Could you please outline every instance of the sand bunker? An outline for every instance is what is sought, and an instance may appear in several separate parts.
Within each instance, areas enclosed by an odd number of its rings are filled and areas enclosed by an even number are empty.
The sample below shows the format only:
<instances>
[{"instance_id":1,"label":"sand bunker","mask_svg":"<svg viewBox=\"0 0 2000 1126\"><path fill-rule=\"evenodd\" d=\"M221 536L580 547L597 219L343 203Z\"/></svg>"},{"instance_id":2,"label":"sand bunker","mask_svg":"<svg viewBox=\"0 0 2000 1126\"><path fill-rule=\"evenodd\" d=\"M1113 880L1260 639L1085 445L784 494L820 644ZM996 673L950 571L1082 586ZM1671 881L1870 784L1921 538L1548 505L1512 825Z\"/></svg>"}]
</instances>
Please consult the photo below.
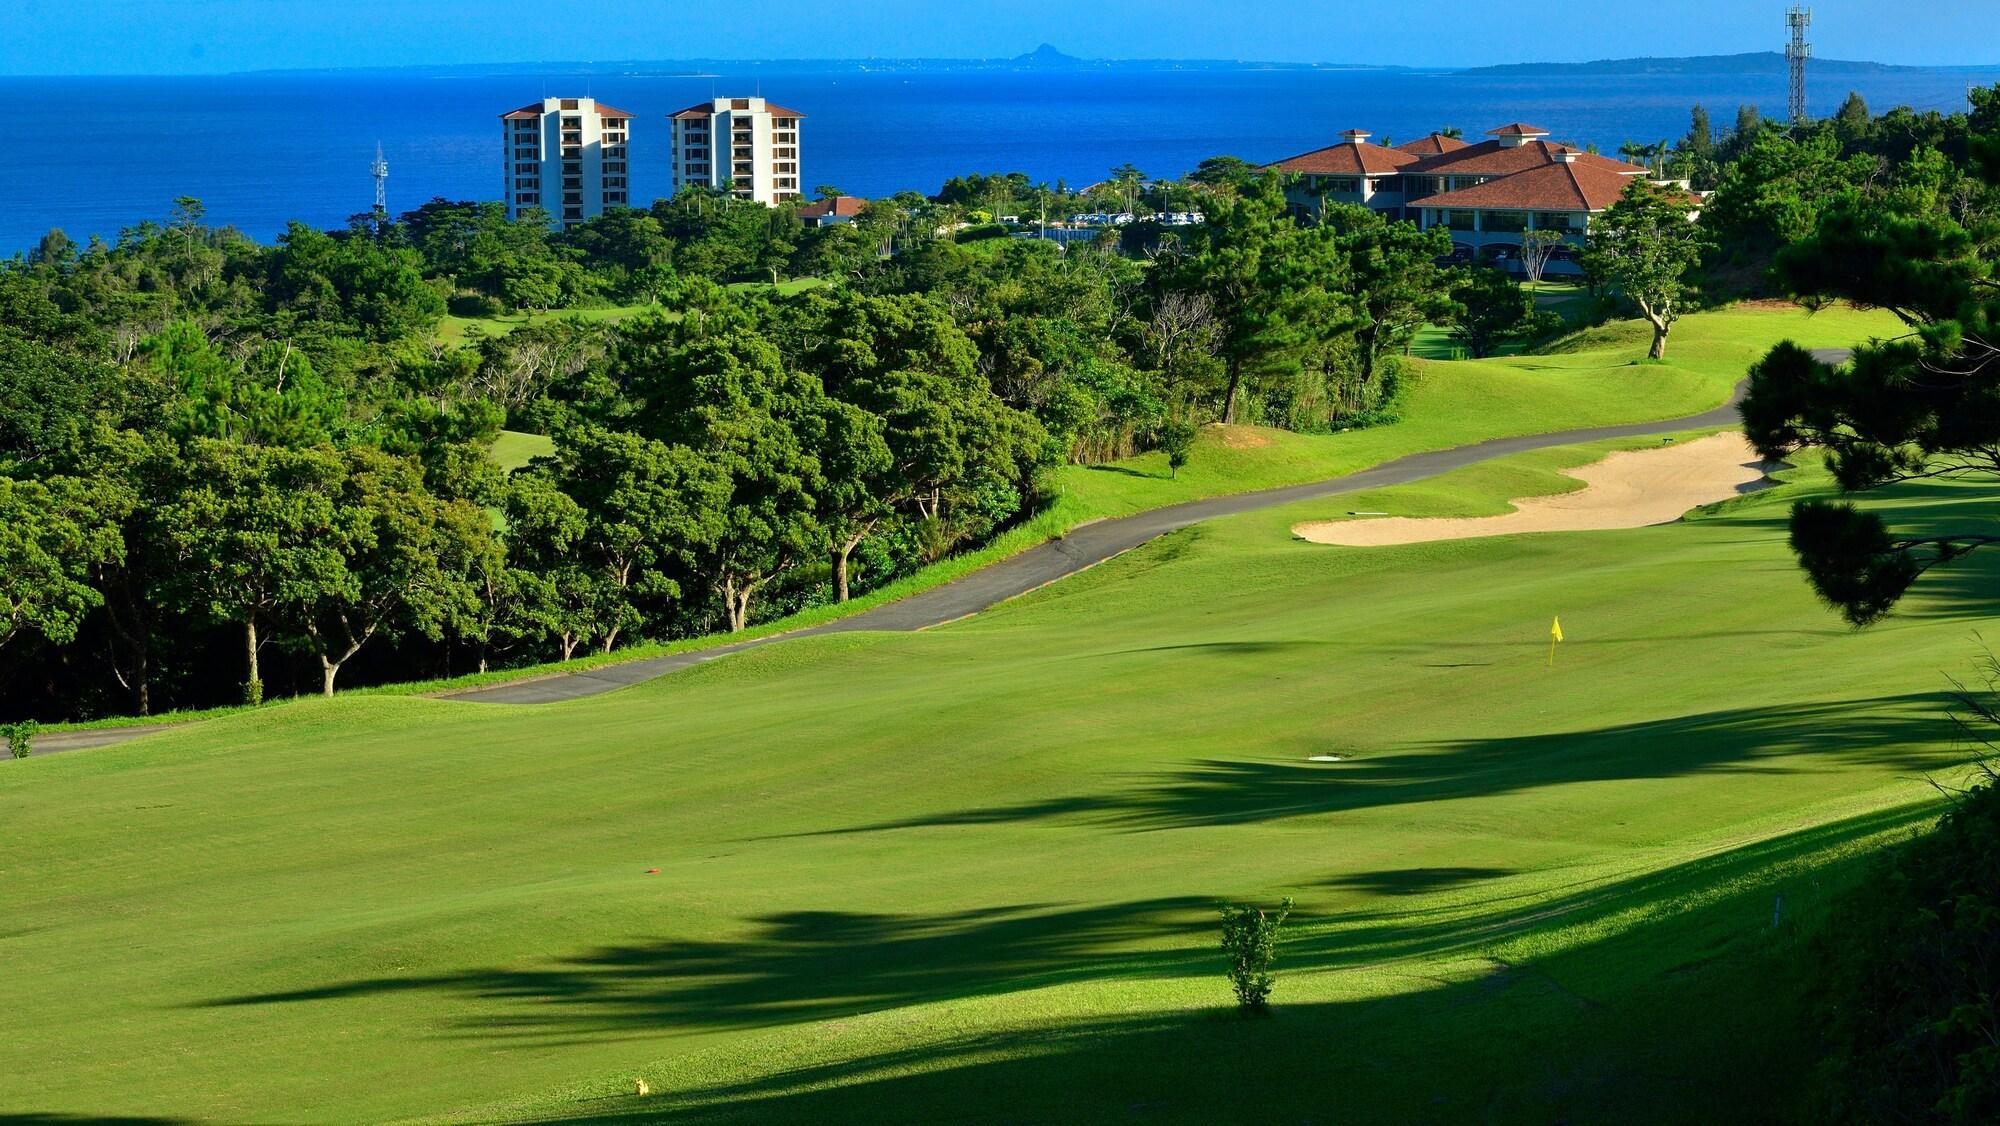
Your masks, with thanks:
<instances>
[{"instance_id":1,"label":"sand bunker","mask_svg":"<svg viewBox=\"0 0 2000 1126\"><path fill-rule=\"evenodd\" d=\"M1318 522L1296 525L1294 533L1312 542L1356 546L1374 546L1534 532L1619 529L1673 522L1690 509L1758 488L1766 483L1765 465L1740 433L1725 433L1650 449L1614 453L1599 462L1562 472L1586 483L1584 489L1557 495L1515 499L1513 514L1475 518L1384 518Z\"/></svg>"}]
</instances>

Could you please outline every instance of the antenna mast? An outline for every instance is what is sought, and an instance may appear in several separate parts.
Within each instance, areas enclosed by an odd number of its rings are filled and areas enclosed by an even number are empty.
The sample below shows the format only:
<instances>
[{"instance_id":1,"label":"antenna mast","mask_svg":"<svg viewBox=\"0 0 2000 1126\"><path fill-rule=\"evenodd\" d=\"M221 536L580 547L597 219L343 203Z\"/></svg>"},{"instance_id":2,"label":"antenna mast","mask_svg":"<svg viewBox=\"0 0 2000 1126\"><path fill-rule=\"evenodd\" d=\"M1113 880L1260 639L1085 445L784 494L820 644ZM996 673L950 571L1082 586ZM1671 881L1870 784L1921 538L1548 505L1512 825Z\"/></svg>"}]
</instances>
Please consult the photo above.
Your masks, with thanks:
<instances>
[{"instance_id":1,"label":"antenna mast","mask_svg":"<svg viewBox=\"0 0 2000 1126\"><path fill-rule=\"evenodd\" d=\"M1807 103L1805 77L1807 60L1810 55L1810 46L1805 37L1811 22L1811 8L1794 5L1787 13L1787 24L1791 35L1784 54L1789 62L1790 82L1788 108L1790 121L1796 127L1807 123Z\"/></svg>"},{"instance_id":2,"label":"antenna mast","mask_svg":"<svg viewBox=\"0 0 2000 1126\"><path fill-rule=\"evenodd\" d=\"M389 173L388 166L384 158L381 146L378 141L376 154L371 166L371 171L374 181L374 211L378 216L386 214L386 182Z\"/></svg>"}]
</instances>

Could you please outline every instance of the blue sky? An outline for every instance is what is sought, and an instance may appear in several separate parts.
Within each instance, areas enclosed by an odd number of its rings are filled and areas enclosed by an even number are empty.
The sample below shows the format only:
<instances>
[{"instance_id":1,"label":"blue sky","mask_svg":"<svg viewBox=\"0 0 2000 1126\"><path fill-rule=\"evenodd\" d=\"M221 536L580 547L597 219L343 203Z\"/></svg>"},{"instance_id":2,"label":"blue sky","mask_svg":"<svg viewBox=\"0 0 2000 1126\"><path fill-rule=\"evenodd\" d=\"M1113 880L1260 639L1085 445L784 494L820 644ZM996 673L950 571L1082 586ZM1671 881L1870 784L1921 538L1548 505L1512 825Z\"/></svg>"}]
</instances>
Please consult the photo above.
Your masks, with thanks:
<instances>
[{"instance_id":1,"label":"blue sky","mask_svg":"<svg viewBox=\"0 0 2000 1126\"><path fill-rule=\"evenodd\" d=\"M1777 48L1783 41L1783 3L1745 0L1507 0L1409 0L1246 3L1242 0L1097 0L1067 5L956 3L943 0L435 0L0 0L0 75L213 73L268 68L675 58L988 57L1018 54L1046 40L1073 55L1108 58L1208 58L1441 65L1736 52ZM2000 0L1825 0L1814 5L1816 53L1828 57L1939 65L2000 63Z\"/></svg>"}]
</instances>

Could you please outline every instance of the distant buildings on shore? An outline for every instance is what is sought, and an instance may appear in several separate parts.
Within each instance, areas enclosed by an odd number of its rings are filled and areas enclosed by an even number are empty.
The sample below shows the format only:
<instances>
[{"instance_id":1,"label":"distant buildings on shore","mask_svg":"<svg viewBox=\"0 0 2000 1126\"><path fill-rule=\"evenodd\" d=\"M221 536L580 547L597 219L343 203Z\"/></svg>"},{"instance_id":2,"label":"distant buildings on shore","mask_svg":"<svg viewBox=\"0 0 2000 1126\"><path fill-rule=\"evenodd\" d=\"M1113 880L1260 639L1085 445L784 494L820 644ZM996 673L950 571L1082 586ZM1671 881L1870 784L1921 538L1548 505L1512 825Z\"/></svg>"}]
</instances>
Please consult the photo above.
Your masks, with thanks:
<instances>
[{"instance_id":1,"label":"distant buildings on shore","mask_svg":"<svg viewBox=\"0 0 2000 1126\"><path fill-rule=\"evenodd\" d=\"M602 214L605 210L631 206L629 149L633 114L584 98L548 98L502 114L505 211L510 219L537 208L548 212L552 222L567 227ZM735 196L773 206L800 198L799 113L757 98L716 98L671 115L673 190L695 185L726 189Z\"/></svg>"},{"instance_id":2,"label":"distant buildings on shore","mask_svg":"<svg viewBox=\"0 0 2000 1126\"><path fill-rule=\"evenodd\" d=\"M1298 213L1315 213L1330 203L1354 204L1451 232L1456 259L1490 261L1509 268L1518 262L1524 231L1557 230L1564 238L1548 268L1551 273L1578 273L1573 251L1584 244L1590 219L1614 203L1633 178L1652 178L1652 170L1549 141L1549 129L1513 122L1487 132L1489 140L1474 144L1438 132L1391 148L1370 143L1371 133L1357 128L1342 132L1340 142L1264 166L1292 176L1286 197Z\"/></svg>"},{"instance_id":3,"label":"distant buildings on shore","mask_svg":"<svg viewBox=\"0 0 2000 1126\"><path fill-rule=\"evenodd\" d=\"M505 202L509 219L518 218L522 212L538 208L546 210L554 222L567 226L601 214L605 209L629 206L629 136L632 114L585 98L547 98L502 114Z\"/></svg>"}]
</instances>

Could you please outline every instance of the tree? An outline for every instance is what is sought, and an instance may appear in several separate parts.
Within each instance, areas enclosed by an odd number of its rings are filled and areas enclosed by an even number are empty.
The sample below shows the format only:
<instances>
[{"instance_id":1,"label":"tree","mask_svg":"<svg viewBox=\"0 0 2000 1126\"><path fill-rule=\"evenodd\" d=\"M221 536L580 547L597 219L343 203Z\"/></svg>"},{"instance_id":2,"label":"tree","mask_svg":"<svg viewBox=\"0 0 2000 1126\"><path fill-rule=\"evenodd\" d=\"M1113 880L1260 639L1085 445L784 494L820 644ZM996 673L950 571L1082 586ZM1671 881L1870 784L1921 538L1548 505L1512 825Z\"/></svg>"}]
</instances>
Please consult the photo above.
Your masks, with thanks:
<instances>
[{"instance_id":1,"label":"tree","mask_svg":"<svg viewBox=\"0 0 2000 1126\"><path fill-rule=\"evenodd\" d=\"M1200 294L1208 299L1220 328L1218 349L1226 368L1220 415L1225 424L1235 420L1245 378L1293 360L1317 336L1332 327L1330 288L1343 280L1330 275L1329 262L1313 262L1314 251L1324 251L1324 236L1303 232L1286 214L1286 203L1276 175L1268 173L1212 207L1191 251L1173 256L1156 272L1163 293Z\"/></svg>"},{"instance_id":2,"label":"tree","mask_svg":"<svg viewBox=\"0 0 2000 1126\"><path fill-rule=\"evenodd\" d=\"M1170 420L1161 426L1157 438L1160 449L1165 453L1172 478L1177 480L1178 470L1188 463L1198 430L1193 423L1183 420Z\"/></svg>"},{"instance_id":3,"label":"tree","mask_svg":"<svg viewBox=\"0 0 2000 1126\"><path fill-rule=\"evenodd\" d=\"M722 599L731 632L747 627L754 593L808 559L820 557L828 537L820 521L820 494L825 482L818 454L824 444L830 403L820 382L790 367L740 310L726 307L703 324L655 322L629 336L620 361L644 405L638 424L642 434L685 448L708 470L720 472L726 481L713 536L693 546L694 568Z\"/></svg>"},{"instance_id":4,"label":"tree","mask_svg":"<svg viewBox=\"0 0 2000 1126\"><path fill-rule=\"evenodd\" d=\"M597 613L592 631L608 653L623 631L644 620L646 609L677 601L683 595L680 579L699 552L710 550L721 533L730 483L721 466L700 450L592 425L580 425L558 436L555 456L535 461L523 475L561 494L570 505L556 505L532 488L515 490L514 501L522 517L521 540L534 540L522 554L552 571L582 563L590 568L598 593L584 603Z\"/></svg>"},{"instance_id":5,"label":"tree","mask_svg":"<svg viewBox=\"0 0 2000 1126\"><path fill-rule=\"evenodd\" d=\"M1850 91L1832 119L1833 132L1845 151L1852 152L1864 145L1867 141L1873 124L1873 117L1865 101L1858 91Z\"/></svg>"},{"instance_id":6,"label":"tree","mask_svg":"<svg viewBox=\"0 0 2000 1126\"><path fill-rule=\"evenodd\" d=\"M1539 285L1545 273L1546 267L1557 249L1566 244L1566 235L1561 230L1542 229L1523 231L1521 241L1521 258L1524 275L1532 285Z\"/></svg>"},{"instance_id":7,"label":"tree","mask_svg":"<svg viewBox=\"0 0 2000 1126\"><path fill-rule=\"evenodd\" d=\"M1391 222L1371 210L1351 205L1335 205L1322 213L1321 223L1331 231L1332 276L1343 278L1349 321L1358 346L1361 384L1372 384L1380 358L1401 351L1424 324L1448 316L1451 306L1446 275L1439 261L1451 253L1450 231L1438 226L1424 231L1406 221Z\"/></svg>"},{"instance_id":8,"label":"tree","mask_svg":"<svg viewBox=\"0 0 2000 1126\"><path fill-rule=\"evenodd\" d=\"M1790 342L1776 346L1752 369L1749 394L1742 405L1746 433L1765 456L1778 457L1805 445L1823 448L1840 487L1851 492L1911 478L2000 480L2000 349L1993 327L2000 324L2000 288L1995 285L1994 231L1978 210L1965 211L1955 201L1972 192L1992 203L2000 193L2000 127L1973 140L1979 165L1967 184L1934 153L1913 156L1887 184L1849 190L1827 205L1813 234L1781 252L1776 267L1790 289L1813 305L1839 298L1892 311L1912 329L1907 337L1859 345L1847 364L1827 364ZM1894 535L1881 515L1844 502L1801 501L1792 508L1791 544L1818 594L1857 626L1882 618L1922 574L2000 541L2000 531L1987 520L1959 515L1908 534Z\"/></svg>"},{"instance_id":9,"label":"tree","mask_svg":"<svg viewBox=\"0 0 2000 1126\"><path fill-rule=\"evenodd\" d=\"M332 697L339 672L377 633L421 635L436 642L449 631L461 632L478 617L479 595L473 575L483 558L494 550L491 523L483 508L466 500L439 498L426 487L419 463L363 446L343 451L343 480L335 495L334 540L344 575L312 586L290 613L322 668L322 694Z\"/></svg>"},{"instance_id":10,"label":"tree","mask_svg":"<svg viewBox=\"0 0 2000 1126\"><path fill-rule=\"evenodd\" d=\"M1257 167L1236 156L1221 155L1203 159L1187 177L1187 181L1213 189L1236 189L1254 180L1257 175Z\"/></svg>"},{"instance_id":11,"label":"tree","mask_svg":"<svg viewBox=\"0 0 2000 1126\"><path fill-rule=\"evenodd\" d=\"M1592 220L1583 261L1586 273L1598 284L1617 288L1654 329L1649 358L1663 360L1668 333L1681 314L1685 274L1699 259L1703 247L1700 230L1690 217L1692 201L1677 188L1656 186L1642 179L1634 179L1615 203Z\"/></svg>"},{"instance_id":12,"label":"tree","mask_svg":"<svg viewBox=\"0 0 2000 1126\"><path fill-rule=\"evenodd\" d=\"M353 583L339 546L353 535L351 512L343 513L335 502L345 478L340 455L330 448L297 449L252 446L198 437L187 445L181 489L158 512L174 567L165 584L178 603L206 621L242 629L246 675L243 701L255 704L263 699L259 652L272 639L259 629L281 614L341 593Z\"/></svg>"},{"instance_id":13,"label":"tree","mask_svg":"<svg viewBox=\"0 0 2000 1126\"><path fill-rule=\"evenodd\" d=\"M89 582L92 567L121 557L124 545L117 532L117 523L131 503L130 496L92 486L91 482L63 477L45 481L0 479L0 647L29 630L58 645L72 641L84 616L102 603L102 596Z\"/></svg>"},{"instance_id":14,"label":"tree","mask_svg":"<svg viewBox=\"0 0 2000 1126\"><path fill-rule=\"evenodd\" d=\"M1476 266L1465 272L1451 292L1451 298L1457 307L1451 326L1452 335L1463 343L1472 357L1482 358L1491 354L1498 343L1518 330L1533 310L1533 299L1500 270Z\"/></svg>"},{"instance_id":15,"label":"tree","mask_svg":"<svg viewBox=\"0 0 2000 1126\"><path fill-rule=\"evenodd\" d=\"M1268 914L1262 909L1248 906L1221 907L1222 925L1221 946L1228 961L1227 973L1240 1007L1245 1012L1262 1013L1268 1009L1268 999L1274 983L1268 969L1275 960L1279 933L1293 906L1293 900L1286 896L1274 913Z\"/></svg>"}]
</instances>

